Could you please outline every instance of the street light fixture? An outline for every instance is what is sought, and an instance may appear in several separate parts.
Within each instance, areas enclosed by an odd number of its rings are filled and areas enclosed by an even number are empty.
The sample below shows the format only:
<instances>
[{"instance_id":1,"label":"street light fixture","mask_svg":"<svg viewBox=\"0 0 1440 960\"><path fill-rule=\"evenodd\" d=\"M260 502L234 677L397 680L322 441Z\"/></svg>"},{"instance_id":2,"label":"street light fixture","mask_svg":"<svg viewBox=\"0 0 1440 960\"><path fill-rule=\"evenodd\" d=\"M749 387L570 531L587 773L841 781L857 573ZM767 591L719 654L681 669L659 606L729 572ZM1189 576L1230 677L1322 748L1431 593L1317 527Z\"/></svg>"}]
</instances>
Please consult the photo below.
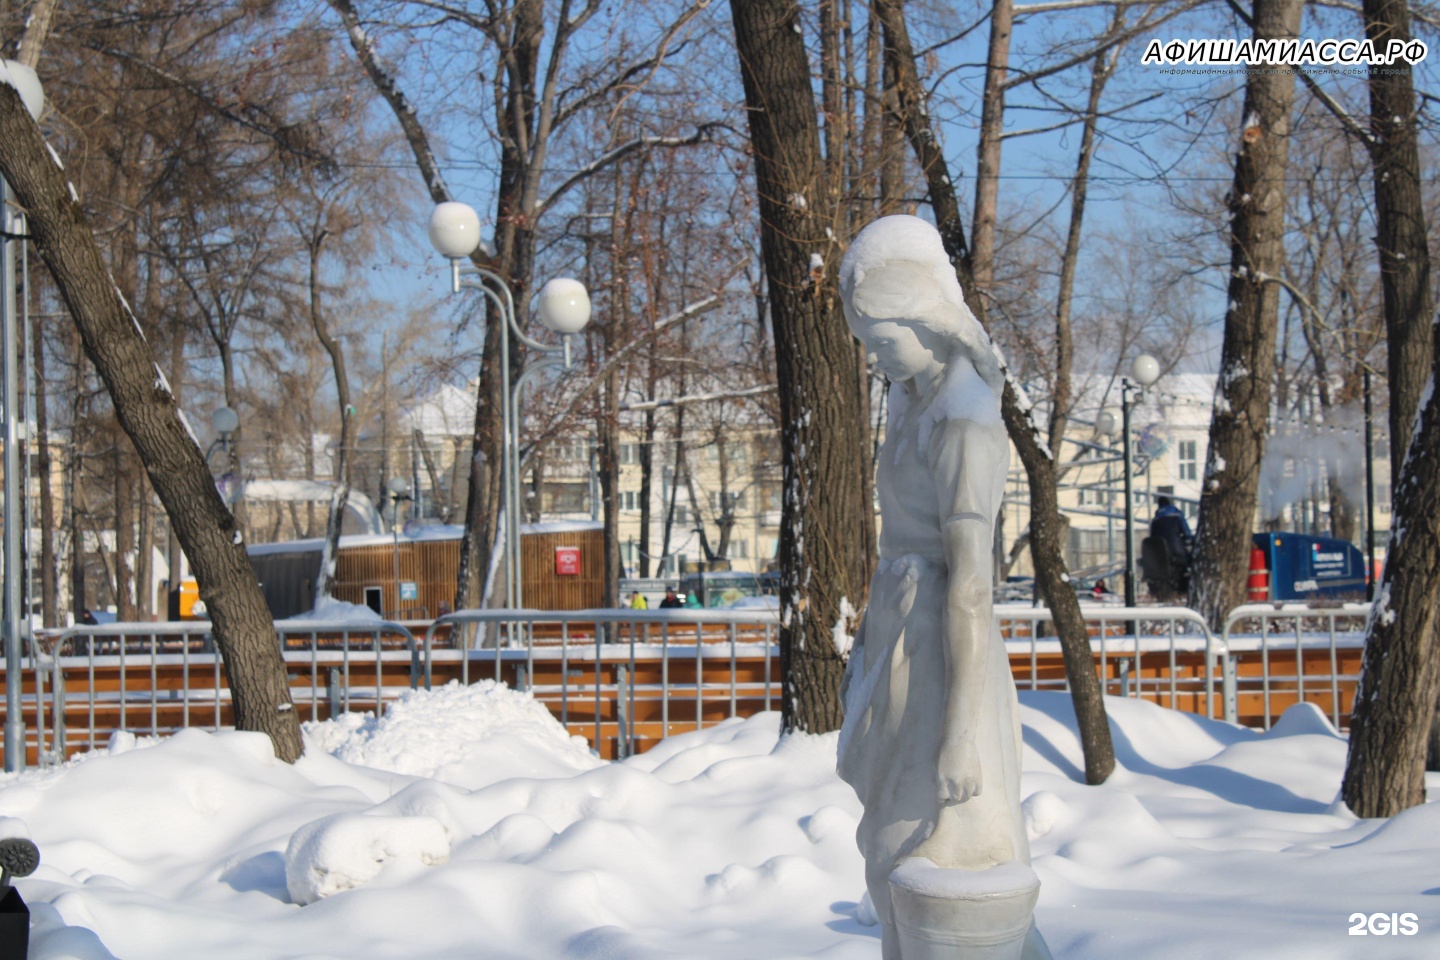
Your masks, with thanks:
<instances>
[{"instance_id":1,"label":"street light fixture","mask_svg":"<svg viewBox=\"0 0 1440 960\"><path fill-rule=\"evenodd\" d=\"M398 620L402 602L401 591L400 570L398 557L399 513L400 501L405 500L412 500L410 483L403 477L398 476L390 478L385 487L392 502L392 558L393 580L396 592L395 616Z\"/></svg>"},{"instance_id":2,"label":"street light fixture","mask_svg":"<svg viewBox=\"0 0 1440 960\"><path fill-rule=\"evenodd\" d=\"M4 477L3 482L4 510L3 559L4 590L3 611L4 650L6 661L6 718L4 726L5 768L7 773L23 770L25 761L24 722L21 710L22 604L21 547L20 538L22 522L20 482L18 381L16 249L27 231L8 184L0 177L0 289L0 337L4 337L0 353L0 374L3 378ZM18 62L6 59L0 72L15 87L32 118L38 121L45 107L43 90L35 70Z\"/></svg>"},{"instance_id":3,"label":"street light fixture","mask_svg":"<svg viewBox=\"0 0 1440 960\"><path fill-rule=\"evenodd\" d=\"M1143 398L1145 389L1157 382L1160 376L1160 365L1152 355L1140 354L1132 363L1127 377L1122 378L1121 391L1122 398L1120 431L1122 435L1124 480L1125 518L1125 561L1124 592L1125 606L1134 608L1136 602L1136 587L1134 541L1134 512L1131 411ZM1101 433L1114 433L1114 410L1102 411ZM1133 623L1130 628L1133 634Z\"/></svg>"},{"instance_id":4,"label":"street light fixture","mask_svg":"<svg viewBox=\"0 0 1440 960\"><path fill-rule=\"evenodd\" d=\"M226 504L232 507L239 498L241 489L234 456L233 435L239 425L239 418L237 412L227 406L222 406L211 412L211 424L217 436L205 453L207 465L214 471L211 461L216 450L224 450L226 457L225 471L217 481L217 488Z\"/></svg>"},{"instance_id":5,"label":"street light fixture","mask_svg":"<svg viewBox=\"0 0 1440 960\"><path fill-rule=\"evenodd\" d=\"M572 366L571 336L580 332L590 320L591 303L583 283L569 278L554 278L541 288L537 310L542 324L562 337L559 346L538 342L521 331L516 315L513 292L508 282L491 270L460 264L483 245L476 210L463 203L448 201L435 206L427 229L432 246L451 262L451 290L456 293L464 289L476 290L488 298L501 318L500 331L503 508L505 517L506 603L512 608L523 607L523 588L520 573L521 554L519 533L521 508L519 442L520 424L520 397L527 378L544 367L560 367L567 370ZM530 363L512 385L509 346L511 336L545 359Z\"/></svg>"}]
</instances>

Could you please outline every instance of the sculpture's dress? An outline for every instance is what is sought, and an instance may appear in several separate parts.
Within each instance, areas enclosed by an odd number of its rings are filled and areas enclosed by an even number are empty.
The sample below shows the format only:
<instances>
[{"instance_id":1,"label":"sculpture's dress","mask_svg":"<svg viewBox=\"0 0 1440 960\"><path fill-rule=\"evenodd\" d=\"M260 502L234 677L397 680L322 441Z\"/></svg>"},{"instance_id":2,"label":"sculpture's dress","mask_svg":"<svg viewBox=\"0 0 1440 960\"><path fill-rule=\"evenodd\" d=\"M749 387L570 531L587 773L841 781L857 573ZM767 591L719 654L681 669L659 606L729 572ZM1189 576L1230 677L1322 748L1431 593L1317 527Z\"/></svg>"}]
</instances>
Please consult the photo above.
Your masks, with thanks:
<instances>
[{"instance_id":1,"label":"sculpture's dress","mask_svg":"<svg viewBox=\"0 0 1440 960\"><path fill-rule=\"evenodd\" d=\"M991 532L1003 496L1009 449L997 399L965 358L954 358L928 393L911 401L902 385L892 385L886 438L876 478L882 518L879 562L846 678L846 713L839 750L839 774L854 787L865 808L856 836L867 866L867 885L880 920L893 924L888 881L892 868L911 856L925 856L938 866L977 870L1017 859L1029 863L1028 843L1019 811L1020 730L1016 692L998 627L989 615L986 673L976 744L983 781L981 794L961 804L939 803L936 774L948 685L944 628L946 593L952 578L968 571L949 571L941 528L949 522L981 522ZM987 600L990 575L982 570Z\"/></svg>"}]
</instances>

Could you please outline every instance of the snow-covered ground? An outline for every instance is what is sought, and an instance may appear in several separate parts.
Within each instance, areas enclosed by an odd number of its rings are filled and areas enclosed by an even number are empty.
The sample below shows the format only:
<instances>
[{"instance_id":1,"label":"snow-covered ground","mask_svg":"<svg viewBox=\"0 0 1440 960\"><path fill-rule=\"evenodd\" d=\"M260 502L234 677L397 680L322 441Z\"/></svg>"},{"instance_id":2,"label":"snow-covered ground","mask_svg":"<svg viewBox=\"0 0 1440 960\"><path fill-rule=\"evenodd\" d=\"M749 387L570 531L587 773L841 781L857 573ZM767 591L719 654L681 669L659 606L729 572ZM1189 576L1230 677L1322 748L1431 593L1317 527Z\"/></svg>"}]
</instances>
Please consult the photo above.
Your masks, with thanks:
<instances>
[{"instance_id":1,"label":"snow-covered ground","mask_svg":"<svg viewBox=\"0 0 1440 960\"><path fill-rule=\"evenodd\" d=\"M878 931L856 919L864 883L853 837L859 804L834 772L835 736L777 737L778 716L771 714L680 737L625 762L598 762L533 700L487 683L411 694L380 721L354 716L308 727L308 755L292 768L276 761L260 735L190 732L155 743L117 735L110 747L57 770L0 778L0 817L0 834L26 829L42 849L42 867L19 885L33 912L31 960L356 958L679 958L879 960ZM1121 767L1103 787L1084 787L1069 702L1062 693L1023 693L1026 811L1042 890L1037 918L1058 958L1416 958L1440 956L1440 810L1434 802L1388 821L1358 821L1334 802L1346 747L1315 710L1297 706L1266 736L1130 700L1108 700ZM1416 935L1351 936L1352 914L1416 914Z\"/></svg>"}]
</instances>

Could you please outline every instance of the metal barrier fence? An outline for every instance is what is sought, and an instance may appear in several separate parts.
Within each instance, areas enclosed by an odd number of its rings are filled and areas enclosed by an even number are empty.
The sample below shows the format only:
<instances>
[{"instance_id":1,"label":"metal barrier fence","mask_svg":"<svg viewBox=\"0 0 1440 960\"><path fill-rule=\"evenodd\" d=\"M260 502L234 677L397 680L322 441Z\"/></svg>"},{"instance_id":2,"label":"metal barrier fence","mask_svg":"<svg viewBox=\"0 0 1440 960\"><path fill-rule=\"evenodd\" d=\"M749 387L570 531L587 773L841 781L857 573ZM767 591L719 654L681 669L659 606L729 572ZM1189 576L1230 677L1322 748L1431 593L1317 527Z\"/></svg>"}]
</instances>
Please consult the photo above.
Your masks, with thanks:
<instances>
[{"instance_id":1,"label":"metal barrier fence","mask_svg":"<svg viewBox=\"0 0 1440 960\"><path fill-rule=\"evenodd\" d=\"M1180 694L1203 690L1205 715L1214 717L1214 668L1224 651L1198 612L1183 606L1129 607L1082 603L1081 614L1090 630L1092 654L1097 654L1103 692L1128 696L1145 697L1146 655L1152 665L1159 658L1161 665L1152 669L1150 691L1155 702L1178 709ZM1069 688L1066 678L1041 679L1038 660L1042 653L1059 653L1059 640L1040 636L1040 626L1053 618L1048 608L1021 604L998 604L993 608L1014 666L1017 655L1029 658L1028 689ZM1198 679L1188 676L1189 670L1181 661L1203 652ZM1110 680L1110 661L1117 661L1117 678Z\"/></svg>"},{"instance_id":2,"label":"metal barrier fence","mask_svg":"<svg viewBox=\"0 0 1440 960\"><path fill-rule=\"evenodd\" d=\"M1226 720L1237 720L1239 697L1259 685L1264 729L1269 729L1273 697L1278 693L1302 703L1325 699L1316 695L1318 683L1328 696L1330 717L1337 730L1342 726L1342 688L1359 682L1358 659L1363 653L1366 626L1371 610L1370 603L1349 603L1332 607L1314 607L1297 604L1256 604L1239 606L1228 614L1221 635L1226 651ZM1311 674L1314 678L1307 690L1306 652L1317 650L1328 655L1328 672ZM1277 674L1272 668L1272 652L1290 650L1278 659L1294 663L1294 674ZM1257 650L1260 656L1258 677L1246 675L1244 664ZM1353 673L1342 672L1341 656L1357 665ZM1337 629L1337 621L1348 621L1359 629L1341 631ZM1286 629L1275 629L1284 622Z\"/></svg>"},{"instance_id":3,"label":"metal barrier fence","mask_svg":"<svg viewBox=\"0 0 1440 960\"><path fill-rule=\"evenodd\" d=\"M656 731L664 737L674 724L689 727L776 706L780 695L778 616L773 610L602 610L572 611L459 611L428 624L419 642L417 624L286 621L275 624L297 706L311 721L357 707L384 713L386 700L423 682L428 689L439 675L466 683L486 677L528 690L568 725L583 725L597 750L609 730L616 755L631 754ZM1220 674L1224 719L1239 721L1242 696L1251 705L1244 718L1269 728L1273 705L1299 700L1325 704L1337 728L1344 714L1342 696L1359 676L1341 667L1358 659L1368 604L1329 607L1246 605L1230 613L1220 637L1212 635L1196 612L1184 607L1128 607L1085 604L1082 609L1106 693L1149 698L1161 704L1216 716L1215 675ZM223 727L230 695L207 622L82 626L33 638L26 673L33 672L33 692L25 698L41 763L67 757L67 726L86 729L80 742L94 749L116 728L157 734L192 726ZM994 609L1021 689L1066 689L1057 640L1043 634L1051 612L1042 606L999 604Z\"/></svg>"},{"instance_id":4,"label":"metal barrier fence","mask_svg":"<svg viewBox=\"0 0 1440 960\"><path fill-rule=\"evenodd\" d=\"M101 731L136 729L154 735L198 725L221 729L230 693L207 621L171 623L130 623L78 626L58 632L38 632L31 640L30 658L34 676L37 759L44 765L67 757L69 717L76 711L84 712L87 746L92 749L102 744ZM399 623L384 621L357 623L290 620L275 623L275 632L289 673L292 695L302 715L308 705L311 720L320 718L322 703L330 714L349 710L353 701L369 704L383 714L388 692L413 687L420 671L419 648L411 631ZM84 688L73 699L67 692L67 677ZM373 677L374 687L356 686L353 680L365 684ZM387 684L387 675L402 682Z\"/></svg>"},{"instance_id":5,"label":"metal barrier fence","mask_svg":"<svg viewBox=\"0 0 1440 960\"><path fill-rule=\"evenodd\" d=\"M437 665L450 664L463 684L470 684L471 674L517 685L551 706L561 723L568 725L582 695L585 715L593 712L593 747L599 750L607 724L616 727L616 755L629 756L638 745L637 725L647 716L663 734L670 729L673 714L692 711L696 728L703 726L707 705L718 705L730 717L739 715L741 700L771 709L778 697L778 613L772 610L682 609L659 610L599 609L572 611L507 610L459 611L437 619L427 630L423 643L424 685L431 688ZM436 649L436 637L458 632L466 639L447 650ZM707 680L706 666L717 662L725 671L724 679ZM757 667L759 672L751 679L740 679ZM676 676L678 665L683 666L684 676Z\"/></svg>"}]
</instances>

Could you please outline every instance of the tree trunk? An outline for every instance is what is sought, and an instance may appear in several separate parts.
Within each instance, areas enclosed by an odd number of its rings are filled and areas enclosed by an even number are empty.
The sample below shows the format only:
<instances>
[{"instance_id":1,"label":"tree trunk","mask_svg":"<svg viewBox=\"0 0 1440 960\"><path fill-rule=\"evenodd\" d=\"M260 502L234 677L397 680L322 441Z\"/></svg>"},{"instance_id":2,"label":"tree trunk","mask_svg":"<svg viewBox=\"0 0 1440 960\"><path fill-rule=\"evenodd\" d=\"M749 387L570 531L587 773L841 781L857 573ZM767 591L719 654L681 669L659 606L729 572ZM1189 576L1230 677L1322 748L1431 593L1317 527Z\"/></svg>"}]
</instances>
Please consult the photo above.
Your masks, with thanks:
<instances>
[{"instance_id":1,"label":"tree trunk","mask_svg":"<svg viewBox=\"0 0 1440 960\"><path fill-rule=\"evenodd\" d=\"M1425 209L1421 190L1412 68L1402 60L1388 66L1371 66L1368 82L1371 106L1369 150L1374 170L1375 212L1388 357L1389 420L1392 449L1398 452L1404 439L1410 436L1430 368L1433 335L1431 323L1434 306ZM1366 35L1382 50L1391 41L1411 39L1407 0L1363 0ZM1392 489L1398 491L1399 472L1392 472Z\"/></svg>"},{"instance_id":2,"label":"tree trunk","mask_svg":"<svg viewBox=\"0 0 1440 960\"><path fill-rule=\"evenodd\" d=\"M42 625L47 628L58 626L57 585L57 560L55 550L56 516L52 483L53 469L49 438L48 413L48 388L46 376L44 325L38 314L32 318L35 365L36 470L39 480L41 541L40 558L40 574L42 601Z\"/></svg>"},{"instance_id":3,"label":"tree trunk","mask_svg":"<svg viewBox=\"0 0 1440 960\"><path fill-rule=\"evenodd\" d=\"M841 240L825 228L834 222L834 196L826 181L799 8L786 0L732 0L732 12L748 112L761 219L761 249L770 295L784 461L784 495L780 543L782 673L784 680L782 722L787 730L824 732L838 728L844 715L838 692L845 661L832 639L832 631L841 621L842 600L860 610L867 592L864 524L873 524L872 504L862 501L865 423L856 403L862 388L852 340L841 313L836 280Z\"/></svg>"},{"instance_id":4,"label":"tree trunk","mask_svg":"<svg viewBox=\"0 0 1440 960\"><path fill-rule=\"evenodd\" d=\"M645 579L651 577L651 532L652 514L651 501L653 484L654 444L656 433L656 418L653 410L648 410L644 413L642 434L637 449L640 472L639 504L640 514L640 530L637 561L639 577ZM654 399L653 381L646 399ZM651 362L646 365L651 372L655 364Z\"/></svg>"},{"instance_id":5,"label":"tree trunk","mask_svg":"<svg viewBox=\"0 0 1440 960\"><path fill-rule=\"evenodd\" d=\"M619 583L623 570L619 549L618 523L619 511L618 417L617 412L619 382L618 371L613 370L607 375L599 397L600 415L597 419L598 466L603 530L603 551L604 591L601 605L612 608L621 606Z\"/></svg>"},{"instance_id":6,"label":"tree trunk","mask_svg":"<svg viewBox=\"0 0 1440 960\"><path fill-rule=\"evenodd\" d=\"M13 87L0 84L0 170L27 213L33 238L80 332L86 353L105 383L122 428L130 436L193 564L227 670L237 729L268 733L281 760L294 761L304 748L270 614L240 537L234 518L219 496L203 455L157 369L132 315L118 294L79 203Z\"/></svg>"},{"instance_id":7,"label":"tree trunk","mask_svg":"<svg viewBox=\"0 0 1440 960\"><path fill-rule=\"evenodd\" d=\"M133 559L135 552L134 492L137 478L132 475L131 462L125 441L116 435L112 452L112 477L114 496L114 586L118 621L131 622L136 620Z\"/></svg>"},{"instance_id":8,"label":"tree trunk","mask_svg":"<svg viewBox=\"0 0 1440 960\"><path fill-rule=\"evenodd\" d=\"M1085 761L1087 784L1102 783L1114 769L1114 750L1086 627L1062 556L1065 524L1059 512L1054 458L1037 424L1008 377L1002 400L1002 416L1026 470L1031 496L1030 546L1039 590L1047 601L1062 649ZM987 325L985 304L975 284L954 186L933 131L899 0L877 0L875 7L885 25L886 55L894 65L901 113L914 152L925 175L936 224L967 300L979 322Z\"/></svg>"},{"instance_id":9,"label":"tree trunk","mask_svg":"<svg viewBox=\"0 0 1440 960\"><path fill-rule=\"evenodd\" d=\"M1285 183L1294 87L1294 75L1285 71L1252 71L1247 83L1233 184L1228 202L1231 227L1231 266L1217 397L1212 417L1189 591L1189 602L1218 633L1228 612L1245 600L1245 582L1261 469L1269 423L1280 287L1270 279L1281 275L1284 262ZM1254 35L1257 40L1296 37L1303 9L1303 0L1254 0Z\"/></svg>"},{"instance_id":10,"label":"tree trunk","mask_svg":"<svg viewBox=\"0 0 1440 960\"><path fill-rule=\"evenodd\" d=\"M1008 70L1008 58L1014 19L1013 0L993 0L990 17L991 25L988 47L985 82L983 90L977 159L973 229L974 245L971 270L976 287L983 294L988 293L993 281L999 179L1004 119L1004 85Z\"/></svg>"},{"instance_id":11,"label":"tree trunk","mask_svg":"<svg viewBox=\"0 0 1440 960\"><path fill-rule=\"evenodd\" d=\"M1395 488L1394 510L1385 567L1368 624L1363 666L1352 713L1349 752L1342 792L1349 809L1359 817L1387 817L1426 801L1424 775L1431 730L1440 689L1440 647L1434 642L1440 613L1440 453L1440 397L1428 386ZM1439 355L1432 368L1431 387L1440 373Z\"/></svg>"},{"instance_id":12,"label":"tree trunk","mask_svg":"<svg viewBox=\"0 0 1440 960\"><path fill-rule=\"evenodd\" d=\"M1368 146L1374 170L1377 230L1387 344L1392 452L1401 437L1410 437L1409 451L1400 470L1392 474L1394 509L1384 571L1369 624L1362 675L1356 698L1343 794L1352 811L1363 817L1388 816L1425 801L1423 769L1440 767L1440 714L1436 706L1440 688L1440 653L1436 644L1436 606L1440 583L1440 536L1434 524L1439 506L1440 419L1434 388L1440 370L1424 204L1420 184L1412 68L1399 60L1390 67L1370 67L1371 116ZM1366 35L1379 44L1411 38L1406 0L1364 0Z\"/></svg>"},{"instance_id":13,"label":"tree trunk","mask_svg":"<svg viewBox=\"0 0 1440 960\"><path fill-rule=\"evenodd\" d=\"M313 608L317 610L332 593L338 545L352 481L350 456L354 430L349 382L343 351L339 342L330 331L322 310L319 270L320 251L328 232L322 228L316 230L309 239L309 310L311 323L317 338L330 359L335 382L341 429L336 452L334 487L327 517L325 538L315 582Z\"/></svg>"},{"instance_id":14,"label":"tree trunk","mask_svg":"<svg viewBox=\"0 0 1440 960\"><path fill-rule=\"evenodd\" d=\"M1071 211L1065 247L1062 255L1055 318L1055 372L1051 398L1051 412L1049 428L1049 447L1056 456L1060 457L1072 403L1071 384L1074 350L1072 326L1072 307L1088 188L1088 173L1096 145L1096 134L1103 91L1119 57L1119 49L1098 55L1094 61L1075 174L1071 184ZM1116 14L1111 29L1118 27L1124 11L1121 7Z\"/></svg>"}]
</instances>

